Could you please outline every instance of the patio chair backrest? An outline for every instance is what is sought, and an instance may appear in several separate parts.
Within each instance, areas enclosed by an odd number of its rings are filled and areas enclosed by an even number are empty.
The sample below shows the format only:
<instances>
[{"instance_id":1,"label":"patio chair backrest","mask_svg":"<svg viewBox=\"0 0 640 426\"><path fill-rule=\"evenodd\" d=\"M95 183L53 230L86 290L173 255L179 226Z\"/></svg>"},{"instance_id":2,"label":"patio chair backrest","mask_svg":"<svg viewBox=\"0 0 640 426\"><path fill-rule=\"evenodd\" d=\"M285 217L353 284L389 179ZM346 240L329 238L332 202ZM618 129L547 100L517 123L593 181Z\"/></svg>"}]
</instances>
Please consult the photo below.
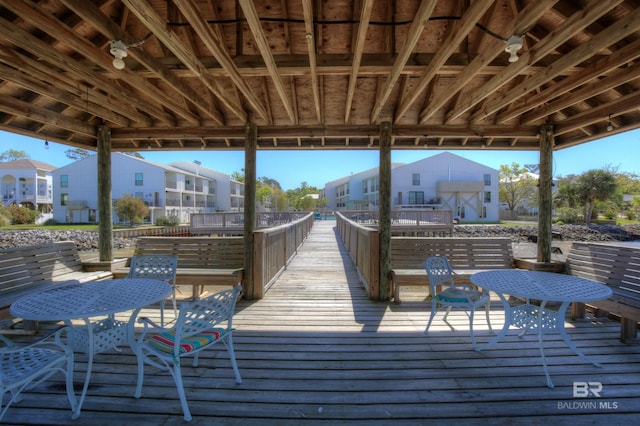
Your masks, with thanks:
<instances>
[{"instance_id":1,"label":"patio chair backrest","mask_svg":"<svg viewBox=\"0 0 640 426\"><path fill-rule=\"evenodd\" d=\"M148 278L162 280L167 282L172 285L175 285L177 265L178 260L177 256L167 255L143 255L139 256L135 256L131 258L131 264L127 278Z\"/></svg>"},{"instance_id":2,"label":"patio chair backrest","mask_svg":"<svg viewBox=\"0 0 640 426\"><path fill-rule=\"evenodd\" d=\"M447 258L443 256L431 256L423 264L427 273L431 290L431 294L436 294L436 287L443 286L455 286L453 278L453 272Z\"/></svg>"},{"instance_id":3,"label":"patio chair backrest","mask_svg":"<svg viewBox=\"0 0 640 426\"><path fill-rule=\"evenodd\" d=\"M177 321L175 327L175 341L179 342L188 337L199 334L215 328L225 328L227 333L232 330L232 321L237 300L241 291L242 287L239 285L231 289L222 291L201 299L190 302L186 302L181 305ZM179 345L175 345L176 356L180 349Z\"/></svg>"}]
</instances>

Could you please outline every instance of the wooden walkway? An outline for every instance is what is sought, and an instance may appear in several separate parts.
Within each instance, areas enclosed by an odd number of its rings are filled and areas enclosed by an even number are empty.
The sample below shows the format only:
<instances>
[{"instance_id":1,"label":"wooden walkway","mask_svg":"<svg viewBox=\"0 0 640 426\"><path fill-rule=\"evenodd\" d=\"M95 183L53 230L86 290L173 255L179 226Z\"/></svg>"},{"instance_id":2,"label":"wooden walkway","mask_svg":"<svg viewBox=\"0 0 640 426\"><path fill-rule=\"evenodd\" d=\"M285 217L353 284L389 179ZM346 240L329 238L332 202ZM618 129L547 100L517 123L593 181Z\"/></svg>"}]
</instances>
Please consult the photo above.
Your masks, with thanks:
<instances>
[{"instance_id":1,"label":"wooden walkway","mask_svg":"<svg viewBox=\"0 0 640 426\"><path fill-rule=\"evenodd\" d=\"M575 344L605 367L598 369L576 357L556 335L547 336L546 353L555 388L547 388L535 336L517 337L515 330L493 349L477 353L471 349L466 314L453 312L447 325L437 316L429 336L424 336L428 307L420 290L408 287L402 304L369 301L347 254L334 232L335 221L316 221L311 234L284 274L261 301L240 301L234 321L235 349L244 383L237 386L223 347L202 355L199 368L183 367L193 424L220 425L308 425L539 424L547 421L559 425L589 424L624 425L637 423L640 413L640 345L624 345L618 341L619 324L603 318L567 323L567 328ZM116 424L170 425L183 423L181 409L171 377L148 368L142 399L133 399L136 376L135 358L127 347L120 352L113 351L97 356L89 392L79 419L71 422L60 377L55 377L27 394L22 402L11 407L3 421L12 424L70 424L93 425ZM601 398L573 398L573 384L577 381L603 383ZM477 316L476 327L481 342L489 339L483 315ZM496 300L491 320L494 327L502 326L501 306ZM79 355L75 382L82 382L85 357ZM157 315L151 308L144 314Z\"/></svg>"}]
</instances>

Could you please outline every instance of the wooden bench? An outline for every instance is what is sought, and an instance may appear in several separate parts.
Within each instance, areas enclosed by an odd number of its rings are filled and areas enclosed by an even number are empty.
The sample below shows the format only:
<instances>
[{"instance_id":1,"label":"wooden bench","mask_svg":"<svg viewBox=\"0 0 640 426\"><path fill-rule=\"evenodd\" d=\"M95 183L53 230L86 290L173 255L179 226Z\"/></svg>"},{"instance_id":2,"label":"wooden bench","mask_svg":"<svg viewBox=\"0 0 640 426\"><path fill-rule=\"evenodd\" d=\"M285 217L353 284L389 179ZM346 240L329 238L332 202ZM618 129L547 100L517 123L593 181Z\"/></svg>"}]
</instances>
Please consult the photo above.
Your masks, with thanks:
<instances>
[{"instance_id":1,"label":"wooden bench","mask_svg":"<svg viewBox=\"0 0 640 426\"><path fill-rule=\"evenodd\" d=\"M114 278L111 271L86 271L77 251L75 243L71 241L62 241L29 246L10 248L0 250L0 308L3 312L3 316L8 317L8 309L13 302L23 296L59 285L64 282L72 280L82 283ZM24 332L35 332L37 324L33 322L25 322ZM7 332L14 332L14 330L3 330Z\"/></svg>"},{"instance_id":2,"label":"wooden bench","mask_svg":"<svg viewBox=\"0 0 640 426\"><path fill-rule=\"evenodd\" d=\"M391 277L394 301L400 304L400 287L417 285L429 287L427 275L423 263L428 257L437 255L447 257L455 275L454 280L458 283L470 284L470 277L473 273L491 269L507 269L514 268L512 242L510 238L479 238L391 237Z\"/></svg>"},{"instance_id":3,"label":"wooden bench","mask_svg":"<svg viewBox=\"0 0 640 426\"><path fill-rule=\"evenodd\" d=\"M566 273L602 283L610 287L613 293L612 297L606 300L591 302L587 302L586 306L610 313L620 318L621 325L620 338L622 342L629 343L637 337L638 327L640 320L640 249L636 248L606 244L575 242L569 252L565 267ZM585 303L573 303L572 308L572 315L574 319L584 317L585 309Z\"/></svg>"},{"instance_id":4,"label":"wooden bench","mask_svg":"<svg viewBox=\"0 0 640 426\"><path fill-rule=\"evenodd\" d=\"M241 284L243 279L244 253L244 237L139 237L136 241L134 256L157 254L174 255L178 256L178 264L176 274L176 285L192 285L192 299L197 299L203 295L203 289L205 285L232 285ZM130 259L124 268L116 268L113 274L117 277L126 277L128 273L130 264Z\"/></svg>"}]
</instances>

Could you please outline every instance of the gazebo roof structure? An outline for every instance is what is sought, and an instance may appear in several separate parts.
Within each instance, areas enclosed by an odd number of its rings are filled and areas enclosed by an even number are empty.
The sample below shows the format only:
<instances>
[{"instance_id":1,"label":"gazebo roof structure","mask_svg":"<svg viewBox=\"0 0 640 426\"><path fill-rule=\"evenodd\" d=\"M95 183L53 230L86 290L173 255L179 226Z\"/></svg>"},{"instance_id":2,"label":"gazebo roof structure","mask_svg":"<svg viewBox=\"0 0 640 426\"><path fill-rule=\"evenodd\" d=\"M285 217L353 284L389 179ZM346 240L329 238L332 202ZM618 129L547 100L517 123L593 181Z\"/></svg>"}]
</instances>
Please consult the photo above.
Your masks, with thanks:
<instances>
[{"instance_id":1,"label":"gazebo roof structure","mask_svg":"<svg viewBox=\"0 0 640 426\"><path fill-rule=\"evenodd\" d=\"M90 150L97 148L96 126L110 127L112 151L167 150L244 150L246 122L257 124L259 149L363 149L378 145L380 122L392 122L391 149L463 149L538 150L541 124L552 122L556 150L640 127L640 2L636 0L565 1L561 0L354 0L246 0L224 1L196 0L0 0L0 129Z\"/></svg>"}]
</instances>

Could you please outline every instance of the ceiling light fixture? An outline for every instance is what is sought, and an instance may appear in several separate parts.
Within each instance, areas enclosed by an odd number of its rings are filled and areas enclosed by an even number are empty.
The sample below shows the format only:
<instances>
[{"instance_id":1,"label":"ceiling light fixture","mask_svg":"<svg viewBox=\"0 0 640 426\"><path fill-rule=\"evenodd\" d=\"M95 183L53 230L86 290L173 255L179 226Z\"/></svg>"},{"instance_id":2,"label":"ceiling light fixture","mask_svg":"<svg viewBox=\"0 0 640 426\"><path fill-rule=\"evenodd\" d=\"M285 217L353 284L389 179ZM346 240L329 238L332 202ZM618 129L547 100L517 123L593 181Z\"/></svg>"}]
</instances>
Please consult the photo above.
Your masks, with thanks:
<instances>
[{"instance_id":1,"label":"ceiling light fixture","mask_svg":"<svg viewBox=\"0 0 640 426\"><path fill-rule=\"evenodd\" d=\"M507 40L506 39L507 46L505 47L505 51L510 54L509 61L512 63L518 61L517 51L523 47L523 37L514 35Z\"/></svg>"},{"instance_id":2,"label":"ceiling light fixture","mask_svg":"<svg viewBox=\"0 0 640 426\"><path fill-rule=\"evenodd\" d=\"M614 127L611 121L611 114L609 114L608 122L607 125L606 129L609 133L610 132L614 129Z\"/></svg>"},{"instance_id":3,"label":"ceiling light fixture","mask_svg":"<svg viewBox=\"0 0 640 426\"><path fill-rule=\"evenodd\" d=\"M112 63L114 68L121 70L125 68L125 63L123 58L127 57L128 53L127 52L128 46L119 40L112 40L110 43L110 52L114 57Z\"/></svg>"},{"instance_id":4,"label":"ceiling light fixture","mask_svg":"<svg viewBox=\"0 0 640 426\"><path fill-rule=\"evenodd\" d=\"M49 147L49 143L46 139L45 142L45 149L47 149L48 151Z\"/></svg>"}]
</instances>

